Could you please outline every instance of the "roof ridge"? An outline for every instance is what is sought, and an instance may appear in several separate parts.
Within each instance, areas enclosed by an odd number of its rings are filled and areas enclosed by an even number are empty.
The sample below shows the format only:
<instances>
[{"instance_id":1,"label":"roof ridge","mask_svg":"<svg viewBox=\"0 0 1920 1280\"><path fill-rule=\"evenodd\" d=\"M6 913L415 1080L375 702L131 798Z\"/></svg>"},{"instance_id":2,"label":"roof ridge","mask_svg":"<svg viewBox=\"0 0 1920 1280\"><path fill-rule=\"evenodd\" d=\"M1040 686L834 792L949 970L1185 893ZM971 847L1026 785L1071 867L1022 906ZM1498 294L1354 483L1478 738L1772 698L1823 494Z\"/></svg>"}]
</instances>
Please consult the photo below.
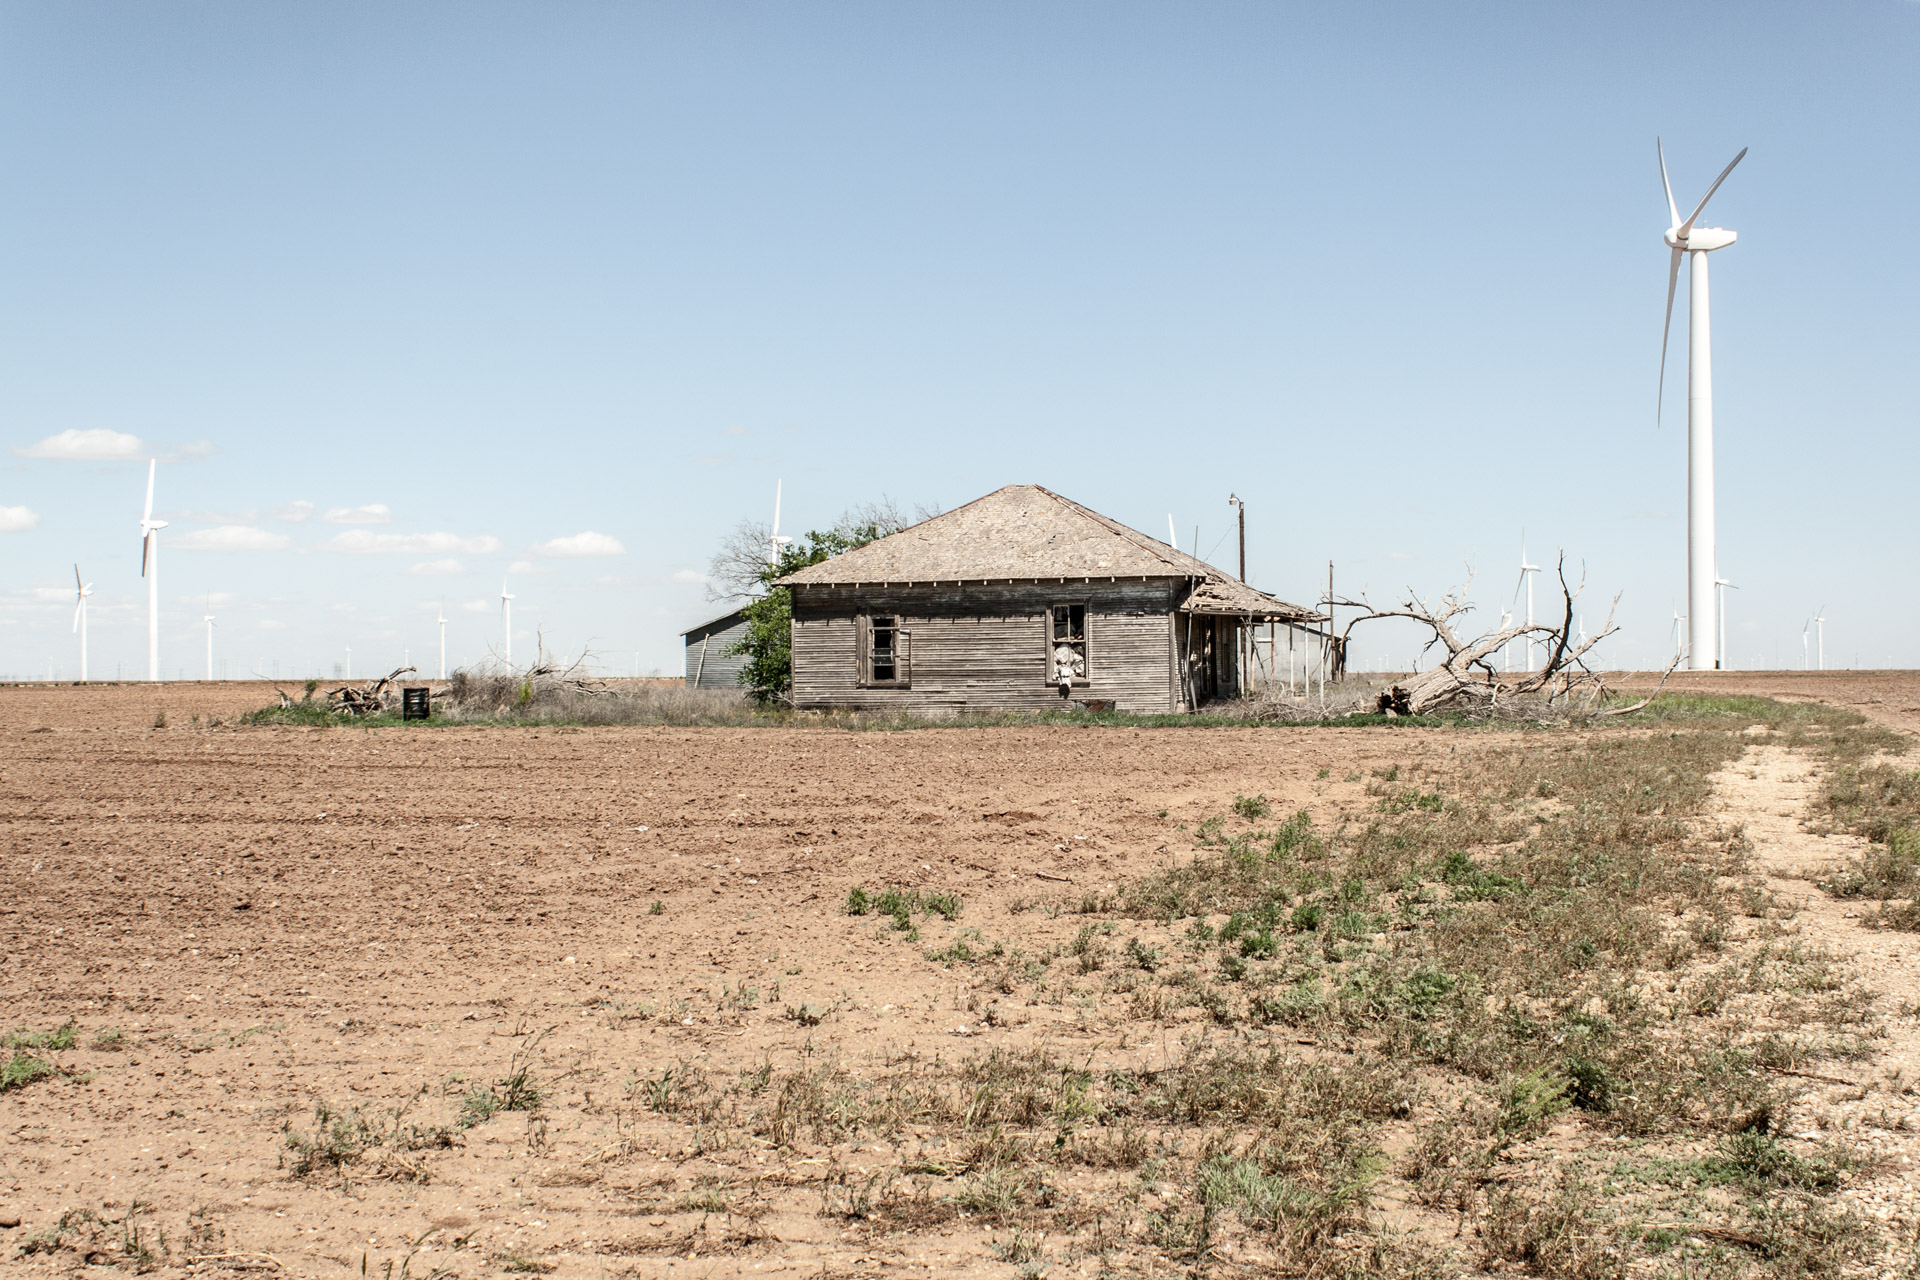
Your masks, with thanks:
<instances>
[{"instance_id":1,"label":"roof ridge","mask_svg":"<svg viewBox=\"0 0 1920 1280\"><path fill-rule=\"evenodd\" d=\"M1207 563L1180 551L1177 547L1154 538L1039 485L1033 487L1057 502L1094 521L1110 532L1155 556L1173 568L1186 568L1188 576L1203 576L1220 571ZM1201 574L1192 573L1194 565L1203 570Z\"/></svg>"}]
</instances>

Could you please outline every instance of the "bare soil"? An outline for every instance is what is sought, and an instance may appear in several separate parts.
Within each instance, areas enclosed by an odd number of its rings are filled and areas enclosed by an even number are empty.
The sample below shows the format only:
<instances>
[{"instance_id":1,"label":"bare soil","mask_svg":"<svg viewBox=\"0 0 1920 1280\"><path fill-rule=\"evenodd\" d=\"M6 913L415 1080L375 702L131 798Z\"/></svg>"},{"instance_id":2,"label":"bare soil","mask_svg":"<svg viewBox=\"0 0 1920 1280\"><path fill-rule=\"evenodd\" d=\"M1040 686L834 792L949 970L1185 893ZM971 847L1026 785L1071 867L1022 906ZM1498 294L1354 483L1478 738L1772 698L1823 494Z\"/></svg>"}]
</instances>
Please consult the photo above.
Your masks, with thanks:
<instances>
[{"instance_id":1,"label":"bare soil","mask_svg":"<svg viewBox=\"0 0 1920 1280\"><path fill-rule=\"evenodd\" d=\"M939 1152L791 1143L691 1129L648 1107L649 1092L686 1067L744 1073L836 1058L849 1063L947 1062L991 1048L1045 1046L1153 1067L1178 1056L1178 1028L1090 1017L1084 1003L997 998L925 952L973 935L1037 949L1074 938L1076 919L1029 908L1107 889L1194 851L1181 831L1255 793L1328 824L1369 804L1357 774L1456 751L1461 735L1445 730L1013 728L861 733L805 729L246 728L231 719L272 700L265 685L0 687L0 1022L37 1031L77 1024L59 1075L0 1095L0 1256L27 1272L65 1272L89 1260L86 1247L15 1254L28 1239L81 1210L94 1215L95 1261L123 1260L131 1238L158 1266L323 1276L536 1273L570 1275L1015 1274L1006 1233L963 1214L881 1237L826 1209L866 1173ZM1818 866L1846 848L1805 835L1806 768L1782 748L1761 749L1721 781L1731 818L1746 822L1780 891L1819 904ZM1798 1124L1831 1126L1876 1107L1890 1145L1872 1189L1895 1222L1910 1221L1915 1159L1885 1072L1920 1070L1910 1035L1810 1099ZM1920 729L1920 675L1718 673L1669 684L1836 702L1906 730ZM287 1133L312 1138L319 1103L389 1125L447 1129L447 1141L296 1175ZM1909 935L1870 933L1831 902L1801 916L1807 936L1845 949L1894 1001L1920 998ZM855 885L958 892L965 904L957 921L928 916L912 944L842 908ZM520 1074L545 1096L461 1128L463 1098ZM1085 1172L1083 1198L1098 1211L1098 1174Z\"/></svg>"}]
</instances>

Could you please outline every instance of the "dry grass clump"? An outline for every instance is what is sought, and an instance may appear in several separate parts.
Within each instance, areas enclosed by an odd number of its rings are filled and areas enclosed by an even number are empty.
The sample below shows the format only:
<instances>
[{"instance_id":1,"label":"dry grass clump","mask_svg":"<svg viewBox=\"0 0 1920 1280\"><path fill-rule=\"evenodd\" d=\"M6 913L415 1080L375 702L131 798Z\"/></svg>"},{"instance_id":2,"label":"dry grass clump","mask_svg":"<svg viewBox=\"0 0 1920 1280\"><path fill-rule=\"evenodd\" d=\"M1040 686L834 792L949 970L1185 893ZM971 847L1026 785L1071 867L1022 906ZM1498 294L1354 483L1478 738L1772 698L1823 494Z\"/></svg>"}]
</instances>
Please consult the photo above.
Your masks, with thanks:
<instances>
[{"instance_id":1,"label":"dry grass clump","mask_svg":"<svg viewBox=\"0 0 1920 1280\"><path fill-rule=\"evenodd\" d=\"M1881 903L1881 910L1869 918L1884 927L1920 932L1920 770L1909 770L1887 762L1859 763L1857 759L1869 754L1901 754L1907 743L1866 740L1853 750L1856 761L1827 771L1819 804L1831 827L1866 837L1873 847L1821 887L1838 896L1871 899Z\"/></svg>"},{"instance_id":2,"label":"dry grass clump","mask_svg":"<svg viewBox=\"0 0 1920 1280\"><path fill-rule=\"evenodd\" d=\"M760 718L742 691L653 684L633 689L595 690L571 682L497 670L456 671L435 706L436 716L454 722L560 723L586 725L655 724L679 726L752 724Z\"/></svg>"}]
</instances>

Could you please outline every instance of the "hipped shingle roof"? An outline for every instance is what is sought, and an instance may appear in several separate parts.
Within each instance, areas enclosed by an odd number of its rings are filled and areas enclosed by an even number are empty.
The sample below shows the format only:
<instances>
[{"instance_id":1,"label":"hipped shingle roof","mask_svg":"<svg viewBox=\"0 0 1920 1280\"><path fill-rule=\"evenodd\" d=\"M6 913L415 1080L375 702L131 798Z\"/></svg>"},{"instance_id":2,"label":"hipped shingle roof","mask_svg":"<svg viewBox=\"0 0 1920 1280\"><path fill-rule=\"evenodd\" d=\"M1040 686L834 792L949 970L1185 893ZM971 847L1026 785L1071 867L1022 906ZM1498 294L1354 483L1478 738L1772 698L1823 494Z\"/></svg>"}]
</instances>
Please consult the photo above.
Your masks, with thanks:
<instances>
[{"instance_id":1,"label":"hipped shingle roof","mask_svg":"<svg viewBox=\"0 0 1920 1280\"><path fill-rule=\"evenodd\" d=\"M1204 562L1037 485L1010 485L954 510L782 578L777 585L797 586L1100 578L1175 578L1198 581L1187 607L1196 612L1302 621L1321 621L1320 614L1250 588Z\"/></svg>"}]
</instances>

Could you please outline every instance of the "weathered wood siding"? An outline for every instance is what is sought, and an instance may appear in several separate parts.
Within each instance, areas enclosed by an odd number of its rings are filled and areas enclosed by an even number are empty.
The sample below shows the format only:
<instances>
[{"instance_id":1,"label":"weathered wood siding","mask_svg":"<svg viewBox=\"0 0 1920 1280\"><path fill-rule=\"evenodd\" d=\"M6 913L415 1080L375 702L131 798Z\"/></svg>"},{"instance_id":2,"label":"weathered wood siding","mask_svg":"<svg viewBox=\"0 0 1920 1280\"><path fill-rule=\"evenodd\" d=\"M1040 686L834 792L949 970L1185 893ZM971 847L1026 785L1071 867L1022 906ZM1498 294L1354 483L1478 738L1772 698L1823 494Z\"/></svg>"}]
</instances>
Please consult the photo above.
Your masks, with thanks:
<instances>
[{"instance_id":1,"label":"weathered wood siding","mask_svg":"<svg viewBox=\"0 0 1920 1280\"><path fill-rule=\"evenodd\" d=\"M1182 580L908 587L802 587L794 589L793 696L797 707L940 710L1044 709L1064 704L1057 686L1048 683L1047 609L1056 602L1087 604L1088 684L1073 686L1072 699L1105 699L1128 712L1161 713L1179 709L1180 697L1171 615ZM909 687L861 687L858 677L858 617L872 613L897 615L910 647L911 683Z\"/></svg>"},{"instance_id":2,"label":"weathered wood siding","mask_svg":"<svg viewBox=\"0 0 1920 1280\"><path fill-rule=\"evenodd\" d=\"M685 682L688 687L717 688L737 688L739 673L745 662L744 655L732 655L727 652L746 633L746 620L737 613L715 621L685 634Z\"/></svg>"}]
</instances>

